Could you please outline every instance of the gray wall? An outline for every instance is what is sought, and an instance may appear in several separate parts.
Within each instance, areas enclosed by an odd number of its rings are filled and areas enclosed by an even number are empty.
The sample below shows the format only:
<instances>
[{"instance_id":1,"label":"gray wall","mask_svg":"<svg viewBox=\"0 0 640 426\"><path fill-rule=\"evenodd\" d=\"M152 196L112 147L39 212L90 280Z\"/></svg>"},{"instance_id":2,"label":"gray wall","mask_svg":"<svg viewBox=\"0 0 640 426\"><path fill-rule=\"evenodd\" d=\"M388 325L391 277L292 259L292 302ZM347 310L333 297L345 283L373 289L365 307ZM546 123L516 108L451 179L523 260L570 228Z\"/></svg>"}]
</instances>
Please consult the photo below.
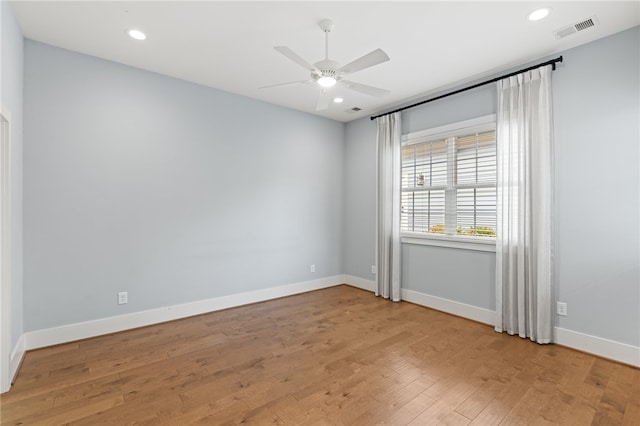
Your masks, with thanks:
<instances>
[{"instance_id":1,"label":"gray wall","mask_svg":"<svg viewBox=\"0 0 640 426\"><path fill-rule=\"evenodd\" d=\"M7 1L0 1L1 27L1 66L0 91L2 105L10 111L11 117L12 169L11 173L12 187L12 226L11 230L12 246L12 332L11 341L14 348L23 331L23 207L22 203L23 195L23 65L24 42L22 34L14 15L11 4Z\"/></svg>"},{"instance_id":2,"label":"gray wall","mask_svg":"<svg viewBox=\"0 0 640 426\"><path fill-rule=\"evenodd\" d=\"M376 199L376 128L375 123L367 118L351 122L346 127L345 164L344 180L345 201L344 260L344 272L351 275L374 280L376 275L371 274L371 266L375 264L375 221Z\"/></svg>"},{"instance_id":3,"label":"gray wall","mask_svg":"<svg viewBox=\"0 0 640 426\"><path fill-rule=\"evenodd\" d=\"M34 330L342 274L344 124L31 41L25 43L25 144L24 159L25 285L25 332ZM129 291L129 305L116 305L116 293ZM316 264L316 273L310 273L309 264Z\"/></svg>"},{"instance_id":4,"label":"gray wall","mask_svg":"<svg viewBox=\"0 0 640 426\"><path fill-rule=\"evenodd\" d=\"M495 309L495 253L406 244L402 246L402 284L403 288L488 309ZM376 276L371 274L370 269L375 263L375 204L376 154L375 150L376 122L366 118L347 123L346 133L345 210L345 273L359 277L374 280ZM403 134L439 126L495 113L495 89L490 85L462 94L403 112L402 119ZM468 267L460 268L461 264Z\"/></svg>"},{"instance_id":5,"label":"gray wall","mask_svg":"<svg viewBox=\"0 0 640 426\"><path fill-rule=\"evenodd\" d=\"M640 347L640 236L639 221L640 73L640 27L632 29L562 53L566 60L553 75L555 138L555 276L558 299L568 303L568 316L557 320L560 327ZM444 248L403 245L403 287L409 289L485 308L495 309L494 292L495 256L491 254ZM366 118L347 124L346 169L352 168L350 180L361 182L362 186L346 186L346 238L352 240L345 248L345 273L365 278L371 277L363 257L367 253L369 262L373 262L373 243L374 227L353 226L353 217L366 224L372 224L376 213L366 207L375 197L375 171L358 163L368 159L375 148L375 124ZM495 112L495 87L489 86L410 110L403 114L403 132L410 132L454 122ZM447 265L470 265L463 271L448 272Z\"/></svg>"},{"instance_id":6,"label":"gray wall","mask_svg":"<svg viewBox=\"0 0 640 426\"><path fill-rule=\"evenodd\" d=\"M559 284L558 298L568 303L568 317L558 319L561 327L640 346L640 140L640 26L622 33L566 52L566 64L554 74L555 146L556 279Z\"/></svg>"},{"instance_id":7,"label":"gray wall","mask_svg":"<svg viewBox=\"0 0 640 426\"><path fill-rule=\"evenodd\" d=\"M403 288L444 298L487 309L495 310L495 253L419 245L404 244L402 250L402 282ZM488 85L448 98L405 111L402 115L403 134L436 127L495 113L496 99L495 86Z\"/></svg>"},{"instance_id":8,"label":"gray wall","mask_svg":"<svg viewBox=\"0 0 640 426\"><path fill-rule=\"evenodd\" d=\"M402 244L402 287L411 290L443 298L486 309L495 310L495 253L489 252L410 244Z\"/></svg>"},{"instance_id":9,"label":"gray wall","mask_svg":"<svg viewBox=\"0 0 640 426\"><path fill-rule=\"evenodd\" d=\"M30 41L25 49L25 201L24 330L28 331L344 273L373 280L375 221L375 123L366 118L345 125ZM558 299L568 303L569 316L558 319L558 326L640 347L639 189L639 50L640 28L636 28L562 53L566 61L554 75L556 279ZM414 245L403 245L404 288L494 310L494 254ZM403 116L404 133L493 113L495 108L494 87L486 87L405 112ZM115 305L116 292L129 290L130 304ZM6 30L3 16L3 91L6 78ZM9 69L18 88L21 84L18 63ZM11 52L20 52L21 37L13 37ZM3 92L2 103L21 102L20 97L13 101ZM451 273L448 265L470 265ZM317 274L308 273L310 263L316 263ZM19 333L23 327L18 317L13 323Z\"/></svg>"}]
</instances>

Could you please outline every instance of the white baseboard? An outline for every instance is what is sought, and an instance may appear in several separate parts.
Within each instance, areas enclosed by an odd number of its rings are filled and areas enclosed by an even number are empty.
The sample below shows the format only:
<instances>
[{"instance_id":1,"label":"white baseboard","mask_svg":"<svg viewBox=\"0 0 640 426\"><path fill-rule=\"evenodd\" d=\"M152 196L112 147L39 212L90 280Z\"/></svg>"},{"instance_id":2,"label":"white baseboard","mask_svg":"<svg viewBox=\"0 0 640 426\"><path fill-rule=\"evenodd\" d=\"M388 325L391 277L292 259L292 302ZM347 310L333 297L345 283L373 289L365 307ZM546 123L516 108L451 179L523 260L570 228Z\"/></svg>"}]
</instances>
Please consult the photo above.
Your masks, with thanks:
<instances>
[{"instance_id":1,"label":"white baseboard","mask_svg":"<svg viewBox=\"0 0 640 426\"><path fill-rule=\"evenodd\" d=\"M375 292L376 288L376 283L375 281L362 278L346 274L343 277L343 282L353 287L359 288L368 291Z\"/></svg>"},{"instance_id":2,"label":"white baseboard","mask_svg":"<svg viewBox=\"0 0 640 426\"><path fill-rule=\"evenodd\" d=\"M329 277L286 285L188 303L149 310L84 322L28 332L23 335L24 339L23 350L28 350L65 343L97 336L174 320L215 311L292 295L339 285L344 282L342 274Z\"/></svg>"},{"instance_id":3,"label":"white baseboard","mask_svg":"<svg viewBox=\"0 0 640 426\"><path fill-rule=\"evenodd\" d=\"M566 329L555 327L554 331L555 335L554 342L560 345L586 352L616 361L637 367L640 367L640 347L630 345L586 334Z\"/></svg>"},{"instance_id":4,"label":"white baseboard","mask_svg":"<svg viewBox=\"0 0 640 426\"><path fill-rule=\"evenodd\" d=\"M566 329L555 327L554 332L554 343L633 366L640 367L640 347L638 347ZM495 325L495 312L493 311L434 296L410 290L402 289L402 296L403 300L490 325Z\"/></svg>"},{"instance_id":5,"label":"white baseboard","mask_svg":"<svg viewBox=\"0 0 640 426\"><path fill-rule=\"evenodd\" d=\"M11 377L14 377L26 350L30 350L159 323L215 311L292 295L339 285L344 283L368 291L375 292L375 281L345 274L276 287L204 300L118 316L29 332L21 336L11 354ZM574 331L555 327L555 343L640 368L640 348L633 346ZM495 312L490 310L402 288L402 299L406 301L490 325L494 325Z\"/></svg>"},{"instance_id":6,"label":"white baseboard","mask_svg":"<svg viewBox=\"0 0 640 426\"><path fill-rule=\"evenodd\" d=\"M486 309L443 298L438 297L418 292L411 290L401 289L402 300L406 301L427 307L472 320L486 324L495 325L495 312L491 310Z\"/></svg>"},{"instance_id":7,"label":"white baseboard","mask_svg":"<svg viewBox=\"0 0 640 426\"><path fill-rule=\"evenodd\" d=\"M23 333L18 340L10 356L10 367L9 376L12 384L17 374L18 370L21 363L25 353L25 336Z\"/></svg>"}]
</instances>

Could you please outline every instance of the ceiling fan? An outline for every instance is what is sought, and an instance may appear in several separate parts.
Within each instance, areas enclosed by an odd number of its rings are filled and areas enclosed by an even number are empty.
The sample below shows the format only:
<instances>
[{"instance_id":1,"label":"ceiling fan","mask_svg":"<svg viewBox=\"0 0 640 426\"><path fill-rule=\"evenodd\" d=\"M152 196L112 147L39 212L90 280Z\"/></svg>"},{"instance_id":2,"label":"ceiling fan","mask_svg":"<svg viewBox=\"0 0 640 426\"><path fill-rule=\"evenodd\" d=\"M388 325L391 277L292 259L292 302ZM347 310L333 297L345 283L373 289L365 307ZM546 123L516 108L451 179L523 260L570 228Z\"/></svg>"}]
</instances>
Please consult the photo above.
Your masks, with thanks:
<instances>
[{"instance_id":1,"label":"ceiling fan","mask_svg":"<svg viewBox=\"0 0 640 426\"><path fill-rule=\"evenodd\" d=\"M381 49L377 49L341 67L336 61L329 59L329 33L336 27L331 20L326 19L320 22L319 26L325 32L325 58L312 65L286 46L276 46L274 49L304 68L311 72L309 80L296 81L261 87L261 89L293 85L303 85L311 83L319 85L321 89L316 106L317 111L328 108L328 90L337 84L347 88L367 95L379 97L391 93L387 90L370 86L344 79L345 76L388 61L390 57Z\"/></svg>"}]
</instances>

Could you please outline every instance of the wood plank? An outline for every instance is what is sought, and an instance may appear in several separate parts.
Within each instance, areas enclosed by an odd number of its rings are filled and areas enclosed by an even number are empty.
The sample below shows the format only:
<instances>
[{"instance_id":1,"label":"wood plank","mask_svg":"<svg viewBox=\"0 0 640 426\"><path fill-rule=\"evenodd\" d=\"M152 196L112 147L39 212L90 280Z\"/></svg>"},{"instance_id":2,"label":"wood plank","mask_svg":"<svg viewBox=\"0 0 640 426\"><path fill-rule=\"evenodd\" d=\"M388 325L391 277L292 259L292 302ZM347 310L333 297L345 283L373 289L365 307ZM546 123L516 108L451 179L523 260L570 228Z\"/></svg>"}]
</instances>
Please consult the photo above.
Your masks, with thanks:
<instances>
[{"instance_id":1,"label":"wood plank","mask_svg":"<svg viewBox=\"0 0 640 426\"><path fill-rule=\"evenodd\" d=\"M0 396L0 424L101 424L176 425L197 424L372 425L445 424L454 425L535 424L589 425L593 424L640 425L640 370L562 347L536 344L527 340L495 333L491 327L408 303L389 303L361 290L346 286L340 286L27 352L13 389Z\"/></svg>"}]
</instances>

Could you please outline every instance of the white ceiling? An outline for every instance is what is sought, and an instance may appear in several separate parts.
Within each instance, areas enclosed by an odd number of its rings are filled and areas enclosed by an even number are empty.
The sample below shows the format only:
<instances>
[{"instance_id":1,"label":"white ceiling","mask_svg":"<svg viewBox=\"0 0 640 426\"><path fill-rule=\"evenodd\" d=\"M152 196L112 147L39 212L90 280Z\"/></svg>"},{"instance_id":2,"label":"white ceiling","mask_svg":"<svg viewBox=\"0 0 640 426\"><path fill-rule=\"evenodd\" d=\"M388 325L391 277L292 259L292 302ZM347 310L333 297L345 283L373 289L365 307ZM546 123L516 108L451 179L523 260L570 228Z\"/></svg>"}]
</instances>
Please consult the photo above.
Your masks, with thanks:
<instances>
[{"instance_id":1,"label":"white ceiling","mask_svg":"<svg viewBox=\"0 0 640 426\"><path fill-rule=\"evenodd\" d=\"M390 109L446 87L450 87L598 39L640 24L640 1L612 1L454 2L364 2L299 2L137 1L47 1L14 1L14 10L26 38L106 59L344 122ZM315 112L319 88L312 85L258 90L262 86L307 79L310 74L272 48L284 44L311 63L324 58L324 34L317 23L327 17L337 25L330 36L330 57L342 65L380 47L391 57L390 61L351 75L350 80L390 90L390 94L382 98L375 98L337 87L332 91L346 99L343 104L331 104L327 110ZM552 32L595 15L600 24L557 41ZM528 13L542 6L551 6L552 13L541 22L527 21ZM147 34L147 41L131 40L124 32L130 28L139 28ZM363 108L359 113L347 111L354 107Z\"/></svg>"}]
</instances>

